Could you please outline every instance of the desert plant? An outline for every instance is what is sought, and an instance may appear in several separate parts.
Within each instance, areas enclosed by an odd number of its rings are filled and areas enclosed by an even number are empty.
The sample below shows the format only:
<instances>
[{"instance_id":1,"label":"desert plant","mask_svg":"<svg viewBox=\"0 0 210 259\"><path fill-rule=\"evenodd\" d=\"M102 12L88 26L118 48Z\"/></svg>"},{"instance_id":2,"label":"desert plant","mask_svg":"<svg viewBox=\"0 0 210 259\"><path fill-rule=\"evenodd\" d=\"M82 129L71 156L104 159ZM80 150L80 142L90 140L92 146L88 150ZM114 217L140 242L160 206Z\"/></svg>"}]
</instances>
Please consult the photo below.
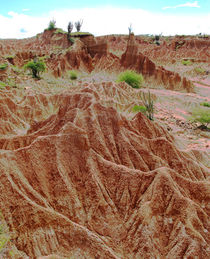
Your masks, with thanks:
<instances>
[{"instance_id":1,"label":"desert plant","mask_svg":"<svg viewBox=\"0 0 210 259\"><path fill-rule=\"evenodd\" d=\"M70 37L69 40L71 44L74 44L75 41L74 38Z\"/></svg>"},{"instance_id":2,"label":"desert plant","mask_svg":"<svg viewBox=\"0 0 210 259\"><path fill-rule=\"evenodd\" d=\"M36 59L32 60L34 61L29 61L28 63L24 65L24 69L28 69L31 70L33 77L36 78L40 79L40 72L44 72L46 68L46 66L44 62Z\"/></svg>"},{"instance_id":3,"label":"desert plant","mask_svg":"<svg viewBox=\"0 0 210 259\"><path fill-rule=\"evenodd\" d=\"M191 65L192 65L192 62L189 60L182 60L182 64L186 66Z\"/></svg>"},{"instance_id":4,"label":"desert plant","mask_svg":"<svg viewBox=\"0 0 210 259\"><path fill-rule=\"evenodd\" d=\"M199 104L205 107L210 107L210 103L208 102L204 102L202 103Z\"/></svg>"},{"instance_id":5,"label":"desert plant","mask_svg":"<svg viewBox=\"0 0 210 259\"><path fill-rule=\"evenodd\" d=\"M199 67L195 67L197 68L194 68L194 70L197 74L204 75L206 74L206 72L203 68Z\"/></svg>"},{"instance_id":6,"label":"desert plant","mask_svg":"<svg viewBox=\"0 0 210 259\"><path fill-rule=\"evenodd\" d=\"M76 80L78 76L76 71L72 70L73 71L69 71L69 75L71 80Z\"/></svg>"},{"instance_id":7,"label":"desert plant","mask_svg":"<svg viewBox=\"0 0 210 259\"><path fill-rule=\"evenodd\" d=\"M75 22L75 26L78 33L81 29L81 27L83 23L83 20L78 20L80 21Z\"/></svg>"},{"instance_id":8,"label":"desert plant","mask_svg":"<svg viewBox=\"0 0 210 259\"><path fill-rule=\"evenodd\" d=\"M67 30L69 35L70 35L73 29L73 24L74 23L70 22L68 24Z\"/></svg>"},{"instance_id":9,"label":"desert plant","mask_svg":"<svg viewBox=\"0 0 210 259\"><path fill-rule=\"evenodd\" d=\"M146 107L144 106L135 105L132 109L133 112L139 112L146 113Z\"/></svg>"},{"instance_id":10,"label":"desert plant","mask_svg":"<svg viewBox=\"0 0 210 259\"><path fill-rule=\"evenodd\" d=\"M142 74L138 74L134 71L130 70L127 70L123 72L119 75L117 82L123 82L123 81L130 85L131 87L135 88L139 88L141 87L144 80Z\"/></svg>"},{"instance_id":11,"label":"desert plant","mask_svg":"<svg viewBox=\"0 0 210 259\"><path fill-rule=\"evenodd\" d=\"M151 97L150 91L148 91L148 94L146 98L144 91L141 96L141 97L143 104L146 109L145 113L147 117L151 120L154 120L154 103Z\"/></svg>"},{"instance_id":12,"label":"desert plant","mask_svg":"<svg viewBox=\"0 0 210 259\"><path fill-rule=\"evenodd\" d=\"M5 70L8 66L8 64L6 63L2 64L0 64L0 70Z\"/></svg>"},{"instance_id":13,"label":"desert plant","mask_svg":"<svg viewBox=\"0 0 210 259\"><path fill-rule=\"evenodd\" d=\"M129 28L128 26L129 34L130 36L132 32L132 24L130 24Z\"/></svg>"},{"instance_id":14,"label":"desert plant","mask_svg":"<svg viewBox=\"0 0 210 259\"><path fill-rule=\"evenodd\" d=\"M48 29L48 30L52 30L56 28L55 25L56 25L56 21L53 19L49 22Z\"/></svg>"},{"instance_id":15,"label":"desert plant","mask_svg":"<svg viewBox=\"0 0 210 259\"><path fill-rule=\"evenodd\" d=\"M73 44L73 42L71 40L71 33L73 29L73 24L74 23L70 22L68 24L67 31L68 29L67 37L69 41L69 42Z\"/></svg>"},{"instance_id":16,"label":"desert plant","mask_svg":"<svg viewBox=\"0 0 210 259\"><path fill-rule=\"evenodd\" d=\"M1 81L0 82L0 89L4 89L6 87L6 83Z\"/></svg>"},{"instance_id":17,"label":"desert plant","mask_svg":"<svg viewBox=\"0 0 210 259\"><path fill-rule=\"evenodd\" d=\"M209 122L210 124L210 110L207 108L194 108L194 110L192 112L191 118L190 116L189 119L190 120L194 122L199 122L201 125L206 127L207 129Z\"/></svg>"}]
</instances>

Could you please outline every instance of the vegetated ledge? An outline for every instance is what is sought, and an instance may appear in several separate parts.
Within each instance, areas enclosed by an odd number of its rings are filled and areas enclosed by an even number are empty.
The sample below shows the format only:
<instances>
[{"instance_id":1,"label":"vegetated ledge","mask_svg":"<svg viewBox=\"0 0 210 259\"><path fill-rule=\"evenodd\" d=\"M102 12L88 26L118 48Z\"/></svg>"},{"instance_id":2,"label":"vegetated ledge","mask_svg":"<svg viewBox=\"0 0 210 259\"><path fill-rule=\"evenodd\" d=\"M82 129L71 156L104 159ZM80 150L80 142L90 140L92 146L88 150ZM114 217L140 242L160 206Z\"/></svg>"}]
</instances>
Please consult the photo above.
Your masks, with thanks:
<instances>
[{"instance_id":1,"label":"vegetated ledge","mask_svg":"<svg viewBox=\"0 0 210 259\"><path fill-rule=\"evenodd\" d=\"M94 36L94 35L88 32L74 32L69 35L72 37L83 37L90 36Z\"/></svg>"}]
</instances>

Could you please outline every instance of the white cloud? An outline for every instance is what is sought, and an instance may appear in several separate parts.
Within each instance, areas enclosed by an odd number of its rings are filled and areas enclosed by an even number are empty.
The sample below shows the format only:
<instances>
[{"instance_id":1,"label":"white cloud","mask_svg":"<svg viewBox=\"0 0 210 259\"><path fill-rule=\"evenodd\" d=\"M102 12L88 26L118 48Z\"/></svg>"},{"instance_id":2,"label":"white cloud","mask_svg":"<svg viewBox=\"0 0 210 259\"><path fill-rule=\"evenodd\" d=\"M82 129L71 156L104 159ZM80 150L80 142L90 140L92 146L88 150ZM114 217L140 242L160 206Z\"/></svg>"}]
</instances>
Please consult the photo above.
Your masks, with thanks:
<instances>
[{"instance_id":1,"label":"white cloud","mask_svg":"<svg viewBox=\"0 0 210 259\"><path fill-rule=\"evenodd\" d=\"M170 9L174 9L182 7L191 7L200 8L199 4L198 6L198 1L194 1L193 3L187 2L187 3L174 6L167 6L162 8L163 10Z\"/></svg>"},{"instance_id":2,"label":"white cloud","mask_svg":"<svg viewBox=\"0 0 210 259\"><path fill-rule=\"evenodd\" d=\"M26 8L21 10L23 11L21 12L27 12L31 10L27 8Z\"/></svg>"},{"instance_id":3,"label":"white cloud","mask_svg":"<svg viewBox=\"0 0 210 259\"><path fill-rule=\"evenodd\" d=\"M19 38L35 36L36 34L41 32L48 27L49 22L53 17L56 21L56 26L65 29L66 31L68 22L70 21L74 22L78 20L83 19L82 31L87 31L92 33L97 36L99 35L114 34L128 34L128 26L132 23L133 30L135 34L158 34L163 32L164 35L185 34L208 33L210 30L210 14L206 15L198 15L194 16L186 15L180 16L165 14L156 14L140 9L130 9L107 7L101 8L97 8L92 8L74 9L58 11L52 11L44 16L31 16L27 14L13 12L9 12L9 17L0 15L0 24L4 24L4 26L0 26L0 38ZM22 32L24 27L24 33Z\"/></svg>"}]
</instances>

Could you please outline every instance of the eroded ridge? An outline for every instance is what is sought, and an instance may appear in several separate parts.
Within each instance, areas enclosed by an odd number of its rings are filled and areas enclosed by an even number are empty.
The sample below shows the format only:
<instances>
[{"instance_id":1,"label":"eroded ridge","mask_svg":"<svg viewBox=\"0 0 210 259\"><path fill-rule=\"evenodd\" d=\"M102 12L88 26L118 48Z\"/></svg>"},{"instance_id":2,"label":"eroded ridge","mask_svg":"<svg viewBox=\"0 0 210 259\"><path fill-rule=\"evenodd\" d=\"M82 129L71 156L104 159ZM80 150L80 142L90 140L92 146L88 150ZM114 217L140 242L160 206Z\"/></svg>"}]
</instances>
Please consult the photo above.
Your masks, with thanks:
<instances>
[{"instance_id":1,"label":"eroded ridge","mask_svg":"<svg viewBox=\"0 0 210 259\"><path fill-rule=\"evenodd\" d=\"M18 106L16 99L10 96L11 104L6 111L14 115L17 120L10 119L13 126L21 120L29 125L24 135L16 138L30 138L28 144L0 152L0 207L13 235L14 242L18 249L26 253L31 258L54 254L66 258L78 256L82 258L181 258L208 258L209 240L208 204L209 198L209 170L195 157L195 153L181 151L176 148L173 138L166 130L139 113L130 121L121 113L109 105L110 98L117 93L118 97L118 103L124 104L124 97L127 93L126 86L120 91L115 85L106 85L91 84L86 87L82 87L56 95L43 96L40 104L41 95L34 98L27 96L21 99ZM21 109L28 101L30 104L28 114L34 111L34 117L26 116ZM50 104L54 103L54 107L47 117L39 115L48 110ZM42 107L40 113L36 113L36 105ZM30 123L31 118L36 119L36 123ZM11 112L14 105L15 109Z\"/></svg>"}]
</instances>

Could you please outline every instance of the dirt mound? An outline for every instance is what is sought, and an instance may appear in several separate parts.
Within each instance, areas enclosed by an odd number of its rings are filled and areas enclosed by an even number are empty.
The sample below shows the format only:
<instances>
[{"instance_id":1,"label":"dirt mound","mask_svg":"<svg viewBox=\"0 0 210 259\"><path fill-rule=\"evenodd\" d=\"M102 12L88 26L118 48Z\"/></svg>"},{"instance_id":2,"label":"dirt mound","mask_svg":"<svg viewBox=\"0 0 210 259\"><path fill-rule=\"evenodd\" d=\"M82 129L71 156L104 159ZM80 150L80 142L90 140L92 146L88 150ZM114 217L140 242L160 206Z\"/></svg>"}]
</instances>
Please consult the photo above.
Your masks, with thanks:
<instances>
[{"instance_id":1,"label":"dirt mound","mask_svg":"<svg viewBox=\"0 0 210 259\"><path fill-rule=\"evenodd\" d=\"M20 251L24 252L31 258L53 255L66 258L72 257L83 258L163 258L208 258L209 230L208 214L209 188L208 179L209 171L196 157L194 152L185 152L177 149L173 138L166 130L139 113L133 119L129 120L115 109L128 105L127 97L131 99L139 93L125 84L106 83L82 85L68 90L61 94L48 95L40 94L24 94L16 90L1 93L0 154L0 207L13 235L12 240Z\"/></svg>"}]
</instances>

